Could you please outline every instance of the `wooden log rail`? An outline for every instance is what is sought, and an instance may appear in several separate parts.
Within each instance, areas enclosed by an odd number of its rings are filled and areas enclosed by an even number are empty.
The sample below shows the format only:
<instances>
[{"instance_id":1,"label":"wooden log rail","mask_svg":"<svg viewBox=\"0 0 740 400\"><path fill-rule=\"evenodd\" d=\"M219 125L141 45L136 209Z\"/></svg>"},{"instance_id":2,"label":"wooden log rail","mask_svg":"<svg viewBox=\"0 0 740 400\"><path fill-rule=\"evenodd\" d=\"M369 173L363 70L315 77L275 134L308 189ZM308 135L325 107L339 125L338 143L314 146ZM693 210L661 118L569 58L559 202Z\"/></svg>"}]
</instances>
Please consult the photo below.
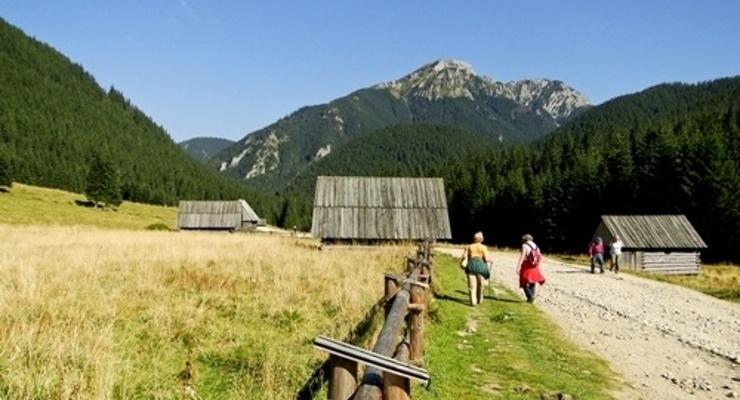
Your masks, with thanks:
<instances>
[{"instance_id":1,"label":"wooden log rail","mask_svg":"<svg viewBox=\"0 0 740 400\"><path fill-rule=\"evenodd\" d=\"M366 350L322 336L315 339L314 346L330 354L330 366L328 399L333 400L397 400L410 398L410 379L429 384L430 375L421 367L423 358L423 334L424 312L427 307L433 262L432 240L425 240L419 243L415 258L407 257L407 276L385 274L385 321L372 350ZM366 365L362 379L358 381L359 364Z\"/></svg>"}]
</instances>

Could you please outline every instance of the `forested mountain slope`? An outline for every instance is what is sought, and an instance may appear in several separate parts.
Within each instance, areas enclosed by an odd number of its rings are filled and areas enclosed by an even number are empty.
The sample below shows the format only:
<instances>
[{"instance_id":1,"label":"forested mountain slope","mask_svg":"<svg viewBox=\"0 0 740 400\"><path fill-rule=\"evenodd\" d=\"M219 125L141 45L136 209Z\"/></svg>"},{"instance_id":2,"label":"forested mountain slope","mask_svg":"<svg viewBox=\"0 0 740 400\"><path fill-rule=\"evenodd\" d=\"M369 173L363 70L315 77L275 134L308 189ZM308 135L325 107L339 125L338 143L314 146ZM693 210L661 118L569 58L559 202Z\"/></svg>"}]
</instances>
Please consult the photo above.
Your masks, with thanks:
<instances>
[{"instance_id":1,"label":"forested mountain slope","mask_svg":"<svg viewBox=\"0 0 740 400\"><path fill-rule=\"evenodd\" d=\"M271 218L273 202L193 160L174 143L164 130L133 105L117 89L103 90L89 73L49 46L27 36L0 18L0 157L9 159L14 179L24 183L84 192L89 163L93 156L104 158L114 165L121 175L124 199L155 204L173 204L179 199L247 198L260 214Z\"/></svg>"},{"instance_id":2,"label":"forested mountain slope","mask_svg":"<svg viewBox=\"0 0 740 400\"><path fill-rule=\"evenodd\" d=\"M588 100L578 92L559 81L542 79L515 81L504 83L476 74L469 64L454 60L439 60L422 67L400 79L359 90L325 104L302 108L270 125L247 136L217 155L211 165L229 176L245 180L253 186L276 191L311 164L356 138L387 126L405 123L426 123L458 127L473 132L487 135L492 142L509 143L527 142L542 137L564 122L588 108Z\"/></svg>"},{"instance_id":3,"label":"forested mountain slope","mask_svg":"<svg viewBox=\"0 0 740 400\"><path fill-rule=\"evenodd\" d=\"M197 137L179 143L179 146L196 159L202 162L205 162L218 153L234 143L234 141L227 139L212 137Z\"/></svg>"},{"instance_id":4,"label":"forested mountain slope","mask_svg":"<svg viewBox=\"0 0 740 400\"><path fill-rule=\"evenodd\" d=\"M521 234L531 231L542 246L551 250L584 252L601 214L686 214L710 247L703 255L708 260L740 260L737 249L740 244L740 146L740 76L696 84L664 84L636 94L619 97L585 112L553 133L541 143L531 148L522 147L498 152L440 171L447 179L453 235L462 241L478 228L488 232L497 244L516 245Z\"/></svg>"},{"instance_id":5,"label":"forested mountain slope","mask_svg":"<svg viewBox=\"0 0 740 400\"><path fill-rule=\"evenodd\" d=\"M478 155L491 152L496 146L484 135L472 133L458 128L425 124L405 124L387 127L359 138L339 148L302 172L288 185L282 194L287 199L281 220L286 227L295 225L308 230L311 224L312 206L316 178L323 175L332 176L392 176L415 177L433 176L441 168L451 163L460 162Z\"/></svg>"}]
</instances>

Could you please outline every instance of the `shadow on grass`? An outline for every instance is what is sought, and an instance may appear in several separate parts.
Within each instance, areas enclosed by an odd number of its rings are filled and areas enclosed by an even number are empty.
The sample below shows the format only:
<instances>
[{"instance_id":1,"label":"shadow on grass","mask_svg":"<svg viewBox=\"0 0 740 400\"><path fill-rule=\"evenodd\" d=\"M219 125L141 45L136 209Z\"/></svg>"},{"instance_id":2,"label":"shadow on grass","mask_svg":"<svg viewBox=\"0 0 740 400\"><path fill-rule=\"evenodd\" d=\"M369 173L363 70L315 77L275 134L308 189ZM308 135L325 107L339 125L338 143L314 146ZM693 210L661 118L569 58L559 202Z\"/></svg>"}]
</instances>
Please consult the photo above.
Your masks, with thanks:
<instances>
[{"instance_id":1,"label":"shadow on grass","mask_svg":"<svg viewBox=\"0 0 740 400\"><path fill-rule=\"evenodd\" d=\"M470 302L466 299L468 298L462 299L457 297L453 297L446 294L435 294L435 299L459 303L459 304L470 305Z\"/></svg>"},{"instance_id":2,"label":"shadow on grass","mask_svg":"<svg viewBox=\"0 0 740 400\"><path fill-rule=\"evenodd\" d=\"M456 290L455 293L461 294L467 297L462 299L455 297L450 296L443 294L435 295L435 298L443 300L456 302L462 304L469 305L470 303L468 299L468 291ZM523 300L504 298L484 293L483 300L489 300L498 302L517 303L525 303Z\"/></svg>"},{"instance_id":3,"label":"shadow on grass","mask_svg":"<svg viewBox=\"0 0 740 400\"><path fill-rule=\"evenodd\" d=\"M521 300L504 298L488 295L484 295L483 298L485 300L489 300L498 302L515 303L525 303L525 301Z\"/></svg>"}]
</instances>

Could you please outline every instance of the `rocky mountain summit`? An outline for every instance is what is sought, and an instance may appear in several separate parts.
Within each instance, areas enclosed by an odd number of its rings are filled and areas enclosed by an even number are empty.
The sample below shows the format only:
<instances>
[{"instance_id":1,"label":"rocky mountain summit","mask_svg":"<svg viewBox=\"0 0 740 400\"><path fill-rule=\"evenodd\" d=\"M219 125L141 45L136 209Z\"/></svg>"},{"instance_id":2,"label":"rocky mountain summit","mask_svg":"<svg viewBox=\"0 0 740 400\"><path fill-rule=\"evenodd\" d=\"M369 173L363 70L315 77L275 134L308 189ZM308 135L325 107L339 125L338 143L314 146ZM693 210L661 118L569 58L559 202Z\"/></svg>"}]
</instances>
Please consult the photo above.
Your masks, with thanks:
<instances>
[{"instance_id":1,"label":"rocky mountain summit","mask_svg":"<svg viewBox=\"0 0 740 400\"><path fill-rule=\"evenodd\" d=\"M545 113L558 123L562 122L578 110L590 105L589 100L579 92L560 81L544 79L527 79L503 83L486 76L477 75L470 64L457 60L438 60L424 66L401 79L377 85L374 88L390 90L394 95L401 97L413 97L431 101L447 98L467 98L474 101L482 97L500 96L511 100L536 112Z\"/></svg>"},{"instance_id":2,"label":"rocky mountain summit","mask_svg":"<svg viewBox=\"0 0 740 400\"><path fill-rule=\"evenodd\" d=\"M589 107L589 101L581 94L561 81L544 79L530 79L504 83L477 74L467 62L455 60L436 60L399 79L359 90L325 104L304 107L266 127L250 134L219 153L209 161L211 166L230 176L249 181L252 185L268 190L279 190L308 166L356 138L391 125L421 123L452 126L485 136L497 143L529 142L544 136L564 122Z\"/></svg>"}]
</instances>

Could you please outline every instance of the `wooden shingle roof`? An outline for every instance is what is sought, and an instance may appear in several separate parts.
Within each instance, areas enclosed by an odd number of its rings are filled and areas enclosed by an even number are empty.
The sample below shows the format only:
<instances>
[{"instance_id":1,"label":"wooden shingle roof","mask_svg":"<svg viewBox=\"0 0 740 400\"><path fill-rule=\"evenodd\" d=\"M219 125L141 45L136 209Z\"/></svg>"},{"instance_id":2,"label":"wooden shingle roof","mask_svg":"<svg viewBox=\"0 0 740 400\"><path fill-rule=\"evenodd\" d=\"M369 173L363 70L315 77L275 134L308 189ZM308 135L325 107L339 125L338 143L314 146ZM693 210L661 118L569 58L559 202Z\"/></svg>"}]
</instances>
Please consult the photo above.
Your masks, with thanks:
<instances>
[{"instance_id":1,"label":"wooden shingle roof","mask_svg":"<svg viewBox=\"0 0 740 400\"><path fill-rule=\"evenodd\" d=\"M421 239L425 238L448 239L451 235L443 180L439 178L324 177L323 177L317 179L313 213L312 234L317 237L339 239Z\"/></svg>"},{"instance_id":2,"label":"wooden shingle roof","mask_svg":"<svg viewBox=\"0 0 740 400\"><path fill-rule=\"evenodd\" d=\"M205 229L214 228L238 228L245 222L257 223L260 220L258 216L245 200L240 199L232 201L180 201L178 210L177 221L178 227L183 228L196 229L201 228Z\"/></svg>"},{"instance_id":3,"label":"wooden shingle roof","mask_svg":"<svg viewBox=\"0 0 740 400\"><path fill-rule=\"evenodd\" d=\"M705 243L684 215L606 215L601 218L603 223L611 235L617 234L624 243L625 248L658 249L666 249L675 248L692 249L707 248ZM609 241L609 237L604 240Z\"/></svg>"}]
</instances>

